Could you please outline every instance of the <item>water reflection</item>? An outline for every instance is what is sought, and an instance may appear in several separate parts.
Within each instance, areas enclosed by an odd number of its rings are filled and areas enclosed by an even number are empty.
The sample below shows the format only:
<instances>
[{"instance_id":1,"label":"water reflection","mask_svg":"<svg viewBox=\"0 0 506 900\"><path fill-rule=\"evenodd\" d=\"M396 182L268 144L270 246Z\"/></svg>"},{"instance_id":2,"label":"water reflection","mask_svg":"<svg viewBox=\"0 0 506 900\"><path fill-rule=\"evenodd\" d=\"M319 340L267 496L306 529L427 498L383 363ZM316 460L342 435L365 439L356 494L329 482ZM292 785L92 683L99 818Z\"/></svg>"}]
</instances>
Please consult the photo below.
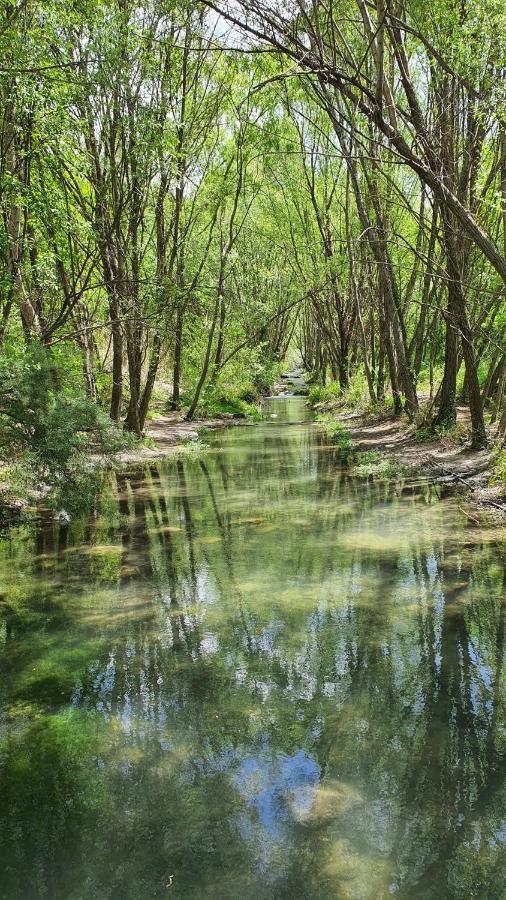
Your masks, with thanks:
<instances>
[{"instance_id":1,"label":"water reflection","mask_svg":"<svg viewBox=\"0 0 506 900\"><path fill-rule=\"evenodd\" d=\"M503 898L506 894L504 655L505 649L504 548L495 532L471 527L451 498L440 499L435 489L419 481L364 481L350 477L335 451L311 425L284 426L286 418L302 419L302 404L286 399L266 425L214 434L212 453L116 476L91 514L64 527L48 522L11 531L1 543L0 590L0 797L0 897L96 898L201 897L310 898Z\"/></svg>"}]
</instances>

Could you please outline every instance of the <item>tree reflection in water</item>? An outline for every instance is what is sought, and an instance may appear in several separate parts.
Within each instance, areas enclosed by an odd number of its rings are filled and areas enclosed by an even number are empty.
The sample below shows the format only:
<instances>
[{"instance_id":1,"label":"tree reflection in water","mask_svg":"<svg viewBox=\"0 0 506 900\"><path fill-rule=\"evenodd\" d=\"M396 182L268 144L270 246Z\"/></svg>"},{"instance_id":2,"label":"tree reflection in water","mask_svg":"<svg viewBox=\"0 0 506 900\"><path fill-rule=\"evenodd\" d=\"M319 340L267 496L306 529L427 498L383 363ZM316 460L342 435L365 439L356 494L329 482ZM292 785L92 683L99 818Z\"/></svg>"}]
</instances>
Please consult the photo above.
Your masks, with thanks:
<instances>
[{"instance_id":1,"label":"tree reflection in water","mask_svg":"<svg viewBox=\"0 0 506 900\"><path fill-rule=\"evenodd\" d=\"M201 458L185 458L118 476L104 491L98 510L64 528L47 521L6 533L1 545L1 766L0 897L97 898L197 897L314 898L504 898L505 880L504 548L493 530L471 527L452 498L439 499L435 488L419 480L370 481L350 477L338 454L312 426L236 428L213 437L215 449Z\"/></svg>"}]
</instances>

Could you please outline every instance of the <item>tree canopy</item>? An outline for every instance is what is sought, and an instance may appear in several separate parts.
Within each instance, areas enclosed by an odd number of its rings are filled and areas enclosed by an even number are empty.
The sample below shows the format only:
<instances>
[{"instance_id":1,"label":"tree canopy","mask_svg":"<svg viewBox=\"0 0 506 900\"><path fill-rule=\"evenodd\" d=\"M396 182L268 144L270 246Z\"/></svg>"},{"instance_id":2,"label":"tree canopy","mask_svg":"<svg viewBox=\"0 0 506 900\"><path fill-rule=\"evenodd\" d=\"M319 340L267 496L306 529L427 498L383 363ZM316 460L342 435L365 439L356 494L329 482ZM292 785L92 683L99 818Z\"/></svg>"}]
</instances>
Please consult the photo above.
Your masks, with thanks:
<instances>
[{"instance_id":1,"label":"tree canopy","mask_svg":"<svg viewBox=\"0 0 506 900\"><path fill-rule=\"evenodd\" d=\"M86 398L137 436L143 432L155 391L174 409L184 408L189 419L230 393L251 399L269 384L275 364L294 351L315 380L337 382L343 392L359 379L372 404L388 402L413 418L428 398L433 424L448 428L455 422L457 401L469 404L474 447L486 445L485 414L490 414L504 437L506 230L506 12L497 0L474 0L464 3L308 2L129 0L2 0L0 7L0 98L1 116L0 351L4 368L33 366L34 345L42 353L54 392ZM12 388L2 390L1 407L8 418Z\"/></svg>"}]
</instances>

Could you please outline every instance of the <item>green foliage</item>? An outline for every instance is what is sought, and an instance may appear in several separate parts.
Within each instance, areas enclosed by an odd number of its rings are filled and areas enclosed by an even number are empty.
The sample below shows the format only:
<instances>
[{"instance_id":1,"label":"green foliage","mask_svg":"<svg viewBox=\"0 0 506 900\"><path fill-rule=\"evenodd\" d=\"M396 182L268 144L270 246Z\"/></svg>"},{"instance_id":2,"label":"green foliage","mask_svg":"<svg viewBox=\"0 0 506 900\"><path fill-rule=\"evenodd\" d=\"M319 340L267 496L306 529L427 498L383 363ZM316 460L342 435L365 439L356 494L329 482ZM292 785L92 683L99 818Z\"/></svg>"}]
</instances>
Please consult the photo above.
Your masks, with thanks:
<instances>
[{"instance_id":1,"label":"green foliage","mask_svg":"<svg viewBox=\"0 0 506 900\"><path fill-rule=\"evenodd\" d=\"M468 440L469 436L468 429L465 424L461 422L457 422L448 428L438 427L436 428L436 432L443 446L452 447L458 445L463 445Z\"/></svg>"},{"instance_id":2,"label":"green foliage","mask_svg":"<svg viewBox=\"0 0 506 900\"><path fill-rule=\"evenodd\" d=\"M324 429L332 444L336 445L344 455L352 454L356 448L349 430L338 420L328 413L317 415L317 420Z\"/></svg>"},{"instance_id":3,"label":"green foliage","mask_svg":"<svg viewBox=\"0 0 506 900\"><path fill-rule=\"evenodd\" d=\"M416 428L413 434L413 440L418 443L423 443L436 440L437 436L435 428L429 424L423 424Z\"/></svg>"},{"instance_id":4,"label":"green foliage","mask_svg":"<svg viewBox=\"0 0 506 900\"><path fill-rule=\"evenodd\" d=\"M503 449L498 452L493 461L493 473L491 481L494 484L500 485L506 494L506 450Z\"/></svg>"},{"instance_id":5,"label":"green foliage","mask_svg":"<svg viewBox=\"0 0 506 900\"><path fill-rule=\"evenodd\" d=\"M431 442L439 441L443 446L450 447L464 444L469 436L467 427L462 422L457 422L449 427L441 426L434 426L429 423L423 423L416 429L413 435L413 440L418 443Z\"/></svg>"},{"instance_id":6,"label":"green foliage","mask_svg":"<svg viewBox=\"0 0 506 900\"><path fill-rule=\"evenodd\" d=\"M180 458L186 458L199 457L206 454L210 450L210 445L208 444L199 436L198 438L189 440L181 447L176 450L176 456Z\"/></svg>"},{"instance_id":7,"label":"green foliage","mask_svg":"<svg viewBox=\"0 0 506 900\"><path fill-rule=\"evenodd\" d=\"M219 385L209 385L202 395L197 411L198 417L209 418L216 418L221 416L237 418L245 418L259 422L262 418L261 408L253 401L259 396L251 381L245 380L232 388Z\"/></svg>"},{"instance_id":8,"label":"green foliage","mask_svg":"<svg viewBox=\"0 0 506 900\"><path fill-rule=\"evenodd\" d=\"M371 404L365 375L360 368L351 377L347 388L343 390L338 381L330 381L324 386L320 384L314 384L311 388L309 394L309 403L314 408L323 410L342 407L378 415L390 408L390 397L386 403Z\"/></svg>"},{"instance_id":9,"label":"green foliage","mask_svg":"<svg viewBox=\"0 0 506 900\"><path fill-rule=\"evenodd\" d=\"M344 394L344 399L345 405L351 409L365 411L369 409L371 402L368 391L366 378L362 369L357 369L352 375L350 379L349 384Z\"/></svg>"},{"instance_id":10,"label":"green foliage","mask_svg":"<svg viewBox=\"0 0 506 900\"><path fill-rule=\"evenodd\" d=\"M21 460L16 470L24 470L27 483L33 477L47 484L58 484L70 478L78 481L84 467L85 452L93 449L102 454L111 454L132 443L132 438L120 432L97 404L77 392L63 365L58 366L44 347L34 341L15 357L5 352L0 358L0 452L4 458Z\"/></svg>"},{"instance_id":11,"label":"green foliage","mask_svg":"<svg viewBox=\"0 0 506 900\"><path fill-rule=\"evenodd\" d=\"M335 405L338 400L342 398L342 390L337 382L330 382L324 386L320 384L313 384L310 389L308 397L308 402L312 408L322 408L329 405Z\"/></svg>"},{"instance_id":12,"label":"green foliage","mask_svg":"<svg viewBox=\"0 0 506 900\"><path fill-rule=\"evenodd\" d=\"M377 451L367 451L357 453L355 458L353 467L351 471L354 476L361 477L373 477L387 480L398 477L407 471L406 467L394 460L386 458Z\"/></svg>"}]
</instances>

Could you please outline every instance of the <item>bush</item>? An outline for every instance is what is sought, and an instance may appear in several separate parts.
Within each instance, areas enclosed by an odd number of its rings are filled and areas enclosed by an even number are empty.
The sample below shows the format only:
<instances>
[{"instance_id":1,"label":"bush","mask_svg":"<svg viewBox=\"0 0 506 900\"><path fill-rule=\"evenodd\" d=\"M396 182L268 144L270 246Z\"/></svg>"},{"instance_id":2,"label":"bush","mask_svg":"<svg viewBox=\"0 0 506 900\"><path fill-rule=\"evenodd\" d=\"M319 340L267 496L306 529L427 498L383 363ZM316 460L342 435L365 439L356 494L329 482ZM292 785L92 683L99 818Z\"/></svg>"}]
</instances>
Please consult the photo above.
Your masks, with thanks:
<instances>
[{"instance_id":1,"label":"bush","mask_svg":"<svg viewBox=\"0 0 506 900\"><path fill-rule=\"evenodd\" d=\"M337 405L337 401L342 398L342 391L339 384L336 382L331 382L324 386L320 384L315 384L310 388L308 398L310 406L315 408L329 406L333 406Z\"/></svg>"},{"instance_id":2,"label":"bush","mask_svg":"<svg viewBox=\"0 0 506 900\"><path fill-rule=\"evenodd\" d=\"M245 398L250 397L256 398L255 392L249 387L243 387L238 390L228 390L219 385L208 385L201 398L197 411L199 416L211 418L223 415L250 419L258 422L262 417L262 412L256 404Z\"/></svg>"},{"instance_id":3,"label":"bush","mask_svg":"<svg viewBox=\"0 0 506 900\"><path fill-rule=\"evenodd\" d=\"M359 370L354 373L350 379L349 384L344 393L344 400L346 405L352 409L365 411L369 408L371 401L368 390L367 382L365 374L363 370Z\"/></svg>"},{"instance_id":4,"label":"bush","mask_svg":"<svg viewBox=\"0 0 506 900\"><path fill-rule=\"evenodd\" d=\"M366 379L363 371L358 371L351 378L348 386L344 391L339 382L331 381L324 386L318 383L313 384L309 392L309 403L313 408L330 409L339 406L361 411L376 412L371 406Z\"/></svg>"},{"instance_id":5,"label":"bush","mask_svg":"<svg viewBox=\"0 0 506 900\"><path fill-rule=\"evenodd\" d=\"M351 453L356 450L351 434L347 428L330 414L322 414L318 416L317 421L322 425L332 444L336 445L346 455Z\"/></svg>"},{"instance_id":6,"label":"bush","mask_svg":"<svg viewBox=\"0 0 506 900\"><path fill-rule=\"evenodd\" d=\"M129 439L110 420L97 404L85 397L76 394L73 385L64 384L63 373L58 370L44 347L34 341L19 355L11 358L5 353L0 359L0 452L4 459L21 459L29 473L49 484L55 484L67 478L75 478L83 466L83 453L93 447L107 454L124 448Z\"/></svg>"}]
</instances>

